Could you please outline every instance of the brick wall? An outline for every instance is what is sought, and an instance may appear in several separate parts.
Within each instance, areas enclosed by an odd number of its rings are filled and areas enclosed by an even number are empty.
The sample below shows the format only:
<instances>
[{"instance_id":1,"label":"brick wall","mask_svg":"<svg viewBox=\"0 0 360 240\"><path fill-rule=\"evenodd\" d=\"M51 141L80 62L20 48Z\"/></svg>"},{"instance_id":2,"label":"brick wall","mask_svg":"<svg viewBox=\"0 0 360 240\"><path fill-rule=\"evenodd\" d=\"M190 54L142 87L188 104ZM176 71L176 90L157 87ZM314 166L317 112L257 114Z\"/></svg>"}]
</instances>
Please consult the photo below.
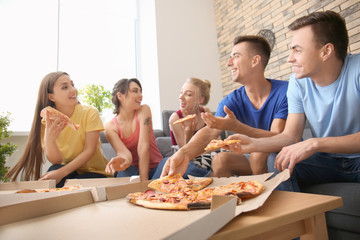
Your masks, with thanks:
<instances>
[{"instance_id":1,"label":"brick wall","mask_svg":"<svg viewBox=\"0 0 360 240\"><path fill-rule=\"evenodd\" d=\"M223 96L225 96L235 89L239 87L239 83L233 83L231 77L230 72L226 66L227 61L231 52L233 39L239 35L256 35L261 29L270 29L275 35L275 42L269 63L265 71L265 76L271 78L283 80L288 80L291 73L291 65L287 62L292 34L288 29L288 25L296 19L315 11L332 10L341 14L345 19L349 35L349 52L354 53L360 53L360 4L359 0L278 0L214 0L214 5L218 44L220 56L221 72L223 91Z\"/></svg>"}]
</instances>

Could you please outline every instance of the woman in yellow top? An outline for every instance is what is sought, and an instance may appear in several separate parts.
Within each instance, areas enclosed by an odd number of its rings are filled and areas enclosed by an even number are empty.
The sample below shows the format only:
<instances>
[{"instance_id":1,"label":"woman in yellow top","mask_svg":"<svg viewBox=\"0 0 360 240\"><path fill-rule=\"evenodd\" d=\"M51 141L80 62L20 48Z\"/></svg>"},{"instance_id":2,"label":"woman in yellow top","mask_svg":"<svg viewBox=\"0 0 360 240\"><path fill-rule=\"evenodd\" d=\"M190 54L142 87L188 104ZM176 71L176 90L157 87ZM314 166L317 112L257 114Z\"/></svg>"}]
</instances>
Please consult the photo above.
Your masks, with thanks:
<instances>
[{"instance_id":1,"label":"woman in yellow top","mask_svg":"<svg viewBox=\"0 0 360 240\"><path fill-rule=\"evenodd\" d=\"M43 79L40 85L33 123L24 152L18 163L8 172L7 177L15 181L20 172L22 171L23 180L44 180L55 179L58 187L62 187L66 179L73 178L104 178L108 175L105 172L107 161L101 149L101 144L99 139L100 133L104 128L99 113L96 108L89 106L81 105L77 100L78 92L68 74L64 72L53 72L46 75ZM50 120L47 115L43 121L40 116L41 110L47 106L51 106L69 117L75 123L79 125L79 129L75 130L69 127L60 117ZM48 161L53 164L45 175L41 176L41 166L44 161L44 154Z\"/></svg>"}]
</instances>

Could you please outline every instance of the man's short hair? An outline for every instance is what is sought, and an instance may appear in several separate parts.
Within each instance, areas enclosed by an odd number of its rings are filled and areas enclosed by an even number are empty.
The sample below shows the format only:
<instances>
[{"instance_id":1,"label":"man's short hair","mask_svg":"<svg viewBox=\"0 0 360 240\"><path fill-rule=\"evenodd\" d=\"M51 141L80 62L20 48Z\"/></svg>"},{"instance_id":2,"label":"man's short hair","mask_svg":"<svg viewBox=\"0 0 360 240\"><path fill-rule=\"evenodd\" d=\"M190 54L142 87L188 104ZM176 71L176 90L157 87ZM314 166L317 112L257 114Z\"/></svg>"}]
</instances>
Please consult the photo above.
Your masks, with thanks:
<instances>
[{"instance_id":1,"label":"man's short hair","mask_svg":"<svg viewBox=\"0 0 360 240\"><path fill-rule=\"evenodd\" d=\"M316 40L319 44L320 47L324 46L325 44L330 43L334 45L335 53L336 57L342 60L344 60L347 54L348 47L349 41L345 21L338 13L331 11L327 11L323 12L315 12L303 17L299 18L289 25L289 29L293 31L301 28L307 26L311 26L313 32Z\"/></svg>"},{"instance_id":2,"label":"man's short hair","mask_svg":"<svg viewBox=\"0 0 360 240\"><path fill-rule=\"evenodd\" d=\"M239 36L235 38L233 44L234 46L242 42L245 42L250 43L251 47L252 47L252 51L254 51L256 55L260 55L261 57L261 62L264 68L265 69L267 65L270 58L271 53L271 49L270 45L267 40L263 37L254 35L249 35L245 36Z\"/></svg>"}]
</instances>

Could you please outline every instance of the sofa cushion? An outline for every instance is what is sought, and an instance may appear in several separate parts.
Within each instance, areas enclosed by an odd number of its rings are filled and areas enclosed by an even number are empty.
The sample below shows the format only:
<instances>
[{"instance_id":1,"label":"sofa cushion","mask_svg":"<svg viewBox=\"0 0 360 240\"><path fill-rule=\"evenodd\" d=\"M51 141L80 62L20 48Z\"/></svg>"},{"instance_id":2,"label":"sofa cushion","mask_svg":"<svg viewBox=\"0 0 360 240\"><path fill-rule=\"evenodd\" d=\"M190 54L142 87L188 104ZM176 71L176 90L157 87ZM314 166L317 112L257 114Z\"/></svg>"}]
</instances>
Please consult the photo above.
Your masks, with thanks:
<instances>
[{"instance_id":1,"label":"sofa cushion","mask_svg":"<svg viewBox=\"0 0 360 240\"><path fill-rule=\"evenodd\" d=\"M164 136L170 136L170 130L169 123L169 119L172 113L176 111L172 110L165 110L163 111L162 112L162 120Z\"/></svg>"},{"instance_id":2,"label":"sofa cushion","mask_svg":"<svg viewBox=\"0 0 360 240\"><path fill-rule=\"evenodd\" d=\"M172 155L173 153L171 146L172 146L171 138L169 137L157 137L156 140L158 147L163 157L168 157Z\"/></svg>"},{"instance_id":3,"label":"sofa cushion","mask_svg":"<svg viewBox=\"0 0 360 240\"><path fill-rule=\"evenodd\" d=\"M110 143L102 143L102 145L101 146L105 156L109 162L114 156L115 158L116 154Z\"/></svg>"},{"instance_id":4,"label":"sofa cushion","mask_svg":"<svg viewBox=\"0 0 360 240\"><path fill-rule=\"evenodd\" d=\"M344 182L340 183L330 183L310 185L306 186L302 186L301 189L304 192L318 194L330 195L335 196L339 196L343 198L343 207L335 209L326 213L327 223L328 226L334 228L360 233L360 206L359 202L360 196L360 183Z\"/></svg>"}]
</instances>

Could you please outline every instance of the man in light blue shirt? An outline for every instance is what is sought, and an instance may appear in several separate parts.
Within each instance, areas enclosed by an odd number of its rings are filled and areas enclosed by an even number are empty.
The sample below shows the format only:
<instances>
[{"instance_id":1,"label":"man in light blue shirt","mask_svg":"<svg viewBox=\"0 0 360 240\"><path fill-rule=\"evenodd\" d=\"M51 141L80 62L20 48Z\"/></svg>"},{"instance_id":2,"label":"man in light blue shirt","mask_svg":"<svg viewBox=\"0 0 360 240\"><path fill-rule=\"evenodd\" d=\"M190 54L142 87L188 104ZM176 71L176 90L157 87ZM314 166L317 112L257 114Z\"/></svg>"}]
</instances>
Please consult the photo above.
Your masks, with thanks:
<instances>
[{"instance_id":1,"label":"man in light blue shirt","mask_svg":"<svg viewBox=\"0 0 360 240\"><path fill-rule=\"evenodd\" d=\"M281 189L299 191L298 184L334 182L360 182L360 66L360 54L347 54L349 40L344 19L337 13L330 11L316 12L298 19L289 26L293 33L291 52L287 60L292 64L294 73L290 78L287 96L289 113L284 131L276 136L268 138L252 138L242 135L233 135L230 139L242 139L241 145L236 145L229 150L241 153L262 151L269 152L280 152L273 159L273 165L279 172L287 168L292 172L291 180L284 183ZM314 138L303 141L301 139L306 119L308 120Z\"/></svg>"}]
</instances>

